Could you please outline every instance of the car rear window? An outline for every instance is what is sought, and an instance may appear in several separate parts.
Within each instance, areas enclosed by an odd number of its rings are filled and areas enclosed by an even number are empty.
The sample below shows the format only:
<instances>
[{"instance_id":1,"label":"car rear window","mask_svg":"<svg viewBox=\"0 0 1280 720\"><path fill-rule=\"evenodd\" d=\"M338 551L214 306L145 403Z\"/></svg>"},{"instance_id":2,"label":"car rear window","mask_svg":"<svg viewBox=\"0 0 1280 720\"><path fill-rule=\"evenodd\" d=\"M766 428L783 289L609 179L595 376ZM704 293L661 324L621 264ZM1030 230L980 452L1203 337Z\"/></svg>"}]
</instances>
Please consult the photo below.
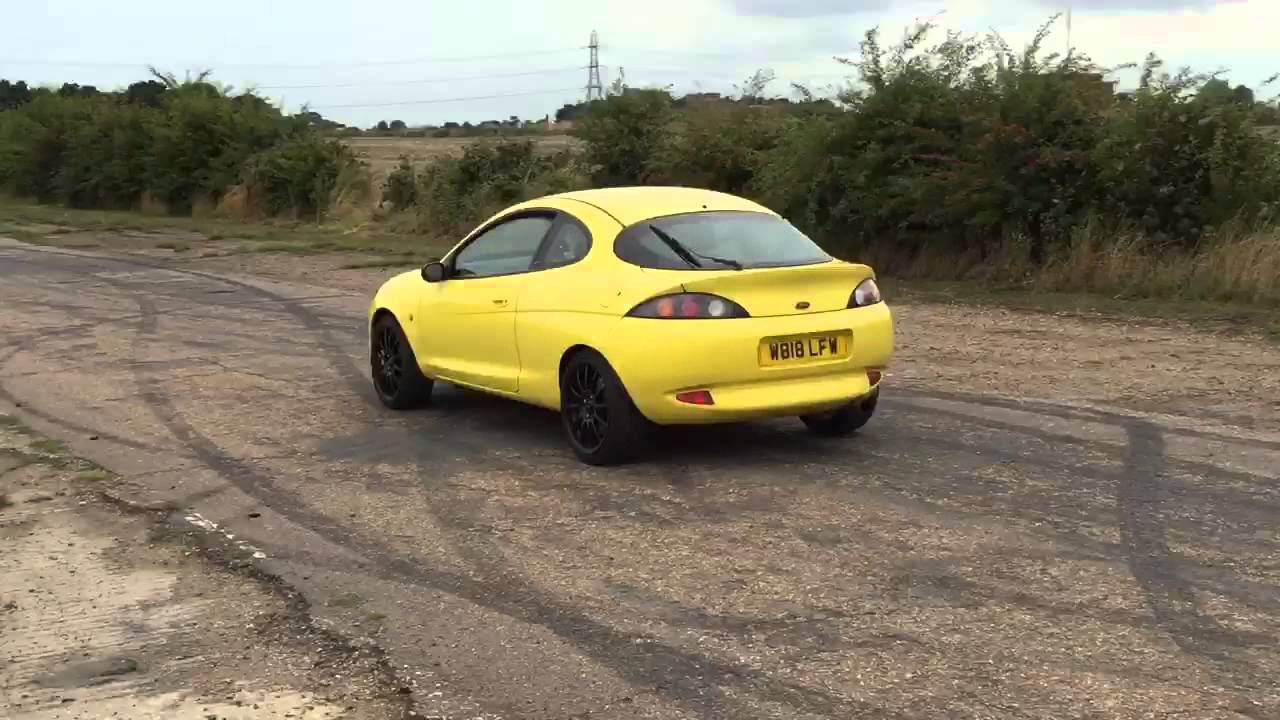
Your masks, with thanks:
<instances>
[{"instance_id":1,"label":"car rear window","mask_svg":"<svg viewBox=\"0 0 1280 720\"><path fill-rule=\"evenodd\" d=\"M783 218L767 213L743 211L706 211L658 217L635 224L624 230L615 241L615 253L623 261L646 268L681 270L714 270L792 266L822 263L833 259L811 239Z\"/></svg>"}]
</instances>

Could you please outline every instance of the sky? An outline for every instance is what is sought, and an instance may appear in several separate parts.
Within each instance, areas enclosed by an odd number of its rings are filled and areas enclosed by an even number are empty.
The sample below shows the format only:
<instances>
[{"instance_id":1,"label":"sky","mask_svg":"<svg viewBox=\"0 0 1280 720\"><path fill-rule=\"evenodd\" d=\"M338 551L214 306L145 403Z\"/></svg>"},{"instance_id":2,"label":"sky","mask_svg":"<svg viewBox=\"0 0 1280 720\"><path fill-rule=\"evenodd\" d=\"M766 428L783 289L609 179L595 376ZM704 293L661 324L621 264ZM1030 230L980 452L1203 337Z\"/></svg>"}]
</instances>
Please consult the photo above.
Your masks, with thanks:
<instances>
[{"instance_id":1,"label":"sky","mask_svg":"<svg viewBox=\"0 0 1280 720\"><path fill-rule=\"evenodd\" d=\"M540 118L584 97L591 31L599 32L602 80L606 86L621 72L632 86L671 86L675 92L731 92L758 68L771 68L778 79L768 89L784 95L795 81L822 93L844 84L851 70L834 59L855 56L864 31L875 26L891 42L918 20L934 20L939 40L946 29L975 34L995 31L1020 48L1043 22L1072 5L1070 43L1105 67L1139 61L1152 50L1173 67L1188 65L1203 71L1226 70L1229 81L1254 86L1280 70L1280 0L583 0L484 0L480 2L424 0L221 0L209 4L162 0L35 0L5 7L5 44L0 47L0 78L39 84L73 82L112 89L146 77L148 64L177 75L211 68L215 80L257 92L293 111L304 105L346 124L367 127L381 119L401 119L412 125L519 117ZM1066 50L1068 41L1064 16L1047 44L1054 50ZM1279 84L1257 94L1262 98L1280 94ZM1122 87L1134 83L1131 73L1118 76Z\"/></svg>"}]
</instances>

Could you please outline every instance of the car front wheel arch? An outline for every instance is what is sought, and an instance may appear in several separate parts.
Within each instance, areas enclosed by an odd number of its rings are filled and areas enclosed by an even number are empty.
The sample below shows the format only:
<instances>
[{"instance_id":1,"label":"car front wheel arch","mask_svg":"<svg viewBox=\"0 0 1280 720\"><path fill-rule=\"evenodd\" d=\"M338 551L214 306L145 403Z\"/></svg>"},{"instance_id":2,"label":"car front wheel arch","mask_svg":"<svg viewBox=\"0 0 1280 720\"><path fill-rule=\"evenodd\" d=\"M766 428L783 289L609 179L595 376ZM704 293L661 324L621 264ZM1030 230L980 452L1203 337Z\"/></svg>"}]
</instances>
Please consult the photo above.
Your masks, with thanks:
<instances>
[{"instance_id":1,"label":"car front wheel arch","mask_svg":"<svg viewBox=\"0 0 1280 720\"><path fill-rule=\"evenodd\" d=\"M368 326L369 335L372 340L375 329L383 318L390 317L398 323L399 321L391 310L384 307L379 307L374 313L370 319Z\"/></svg>"}]
</instances>

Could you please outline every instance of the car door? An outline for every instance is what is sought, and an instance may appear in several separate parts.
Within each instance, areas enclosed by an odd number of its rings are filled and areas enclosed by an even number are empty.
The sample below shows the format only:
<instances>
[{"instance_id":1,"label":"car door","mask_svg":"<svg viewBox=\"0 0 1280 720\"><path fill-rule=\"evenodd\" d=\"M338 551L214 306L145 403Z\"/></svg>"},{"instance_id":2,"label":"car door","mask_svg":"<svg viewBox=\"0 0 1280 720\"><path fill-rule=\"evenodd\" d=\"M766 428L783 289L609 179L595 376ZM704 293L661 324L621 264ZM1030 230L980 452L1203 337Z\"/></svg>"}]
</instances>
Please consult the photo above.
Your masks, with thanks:
<instances>
[{"instance_id":1,"label":"car door","mask_svg":"<svg viewBox=\"0 0 1280 720\"><path fill-rule=\"evenodd\" d=\"M517 392L520 365L515 334L515 311L521 291L528 279L533 262L555 217L553 212L533 211L502 218L480 231L445 260L446 276L443 282L427 283L423 296L419 342L425 356L424 365L438 377L463 384L508 393Z\"/></svg>"},{"instance_id":2,"label":"car door","mask_svg":"<svg viewBox=\"0 0 1280 720\"><path fill-rule=\"evenodd\" d=\"M516 318L516 333L521 362L519 392L522 397L537 404L557 408L559 401L559 370L564 351L572 345L598 337L603 328L626 311L617 304L630 275L640 272L638 268L608 261L612 258L611 241L622 228L616 219L591 205L571 203L568 207L562 208L534 264L535 270L521 295Z\"/></svg>"}]
</instances>

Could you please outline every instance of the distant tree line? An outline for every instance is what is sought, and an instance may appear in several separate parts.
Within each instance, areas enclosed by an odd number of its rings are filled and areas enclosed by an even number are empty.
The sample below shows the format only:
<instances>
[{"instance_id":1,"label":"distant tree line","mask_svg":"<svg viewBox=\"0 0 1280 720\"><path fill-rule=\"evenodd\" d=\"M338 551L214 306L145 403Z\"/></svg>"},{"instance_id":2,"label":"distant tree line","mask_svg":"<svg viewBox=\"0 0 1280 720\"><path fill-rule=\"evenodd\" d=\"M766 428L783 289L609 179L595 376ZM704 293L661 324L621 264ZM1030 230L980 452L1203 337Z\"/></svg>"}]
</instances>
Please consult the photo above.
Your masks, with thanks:
<instances>
[{"instance_id":1,"label":"distant tree line","mask_svg":"<svg viewBox=\"0 0 1280 720\"><path fill-rule=\"evenodd\" d=\"M131 84L123 90L103 92L93 85L81 85L74 83L65 83L59 87L31 87L24 81L12 82L6 79L0 79L0 110L15 109L43 96L74 97L86 98L100 96L116 97L132 102L147 105L156 106L167 88L165 84L156 80L139 81Z\"/></svg>"},{"instance_id":2,"label":"distant tree line","mask_svg":"<svg viewBox=\"0 0 1280 720\"><path fill-rule=\"evenodd\" d=\"M32 88L23 82L0 82L0 190L44 202L87 208L133 209L158 205L175 214L188 214L200 203L215 205L232 187L243 187L253 212L270 215L286 213L316 216L327 210L341 180L359 175L356 160L345 146L320 134L336 125L313 112L287 115L253 92L236 93L211 81L207 72L184 80L153 70L153 77L110 92L69 83L59 88Z\"/></svg>"}]
</instances>

